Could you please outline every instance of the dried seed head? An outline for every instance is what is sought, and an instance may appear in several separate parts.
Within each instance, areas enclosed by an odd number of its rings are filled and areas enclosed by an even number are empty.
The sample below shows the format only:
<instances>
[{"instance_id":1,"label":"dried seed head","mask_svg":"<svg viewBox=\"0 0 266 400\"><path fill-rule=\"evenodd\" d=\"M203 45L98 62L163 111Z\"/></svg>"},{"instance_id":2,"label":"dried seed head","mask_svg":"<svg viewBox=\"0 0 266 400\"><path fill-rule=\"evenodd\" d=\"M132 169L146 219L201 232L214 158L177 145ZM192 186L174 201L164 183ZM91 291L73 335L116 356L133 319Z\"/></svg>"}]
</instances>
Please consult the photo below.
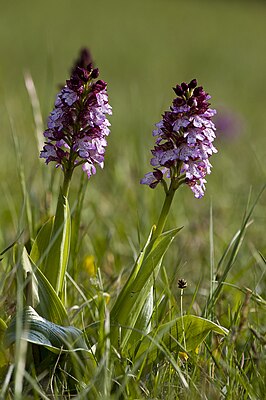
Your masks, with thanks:
<instances>
[{"instance_id":1,"label":"dried seed head","mask_svg":"<svg viewBox=\"0 0 266 400\"><path fill-rule=\"evenodd\" d=\"M179 279L178 282L178 288L181 289L185 289L187 286L187 281L184 279Z\"/></svg>"}]
</instances>

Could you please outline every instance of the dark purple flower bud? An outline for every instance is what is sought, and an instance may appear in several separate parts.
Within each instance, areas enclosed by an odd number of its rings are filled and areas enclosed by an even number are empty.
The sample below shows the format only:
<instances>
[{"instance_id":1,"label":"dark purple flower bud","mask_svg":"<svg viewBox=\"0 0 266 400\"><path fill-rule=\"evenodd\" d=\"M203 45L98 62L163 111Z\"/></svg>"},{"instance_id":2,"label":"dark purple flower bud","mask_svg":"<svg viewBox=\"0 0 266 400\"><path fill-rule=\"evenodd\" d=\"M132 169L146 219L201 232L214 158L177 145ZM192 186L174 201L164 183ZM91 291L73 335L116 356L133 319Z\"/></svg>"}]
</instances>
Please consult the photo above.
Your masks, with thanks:
<instances>
[{"instance_id":1,"label":"dark purple flower bud","mask_svg":"<svg viewBox=\"0 0 266 400\"><path fill-rule=\"evenodd\" d=\"M79 77L81 81L86 82L84 83L88 82L90 75L90 70L88 70L85 68L77 67L74 73L75 74Z\"/></svg>"},{"instance_id":2,"label":"dark purple flower bud","mask_svg":"<svg viewBox=\"0 0 266 400\"><path fill-rule=\"evenodd\" d=\"M184 92L181 86L180 85L176 85L176 87L172 89L175 91L175 92L177 96L183 96Z\"/></svg>"},{"instance_id":3,"label":"dark purple flower bud","mask_svg":"<svg viewBox=\"0 0 266 400\"><path fill-rule=\"evenodd\" d=\"M86 68L88 72L91 72L93 69L93 63L92 62L88 64L87 63L86 67L83 68Z\"/></svg>"},{"instance_id":4,"label":"dark purple flower bud","mask_svg":"<svg viewBox=\"0 0 266 400\"><path fill-rule=\"evenodd\" d=\"M99 71L98 68L95 68L91 73L91 77L92 79L96 79L99 75Z\"/></svg>"},{"instance_id":5,"label":"dark purple flower bud","mask_svg":"<svg viewBox=\"0 0 266 400\"><path fill-rule=\"evenodd\" d=\"M162 120L156 124L157 129L153 130L153 135L156 136L156 144L152 152L151 164L154 168L153 172L148 173L141 181L142 184L146 184L153 188L162 181L163 177L170 178L173 171L180 171L180 174L185 177L185 182L192 190L196 198L201 198L204 194L206 180L205 176L211 172L211 165L209 161L210 156L217 151L213 145L215 137L215 126L211 118L216 114L215 110L210 109L208 101L211 97L200 87L196 87L197 82L194 78L189 84L184 83L177 85L174 90L178 97L174 99L170 111L166 111L163 115ZM193 90L189 93L188 88Z\"/></svg>"},{"instance_id":6,"label":"dark purple flower bud","mask_svg":"<svg viewBox=\"0 0 266 400\"><path fill-rule=\"evenodd\" d=\"M192 79L188 85L189 89L193 89L197 87L197 81L198 80L194 79L193 80Z\"/></svg>"},{"instance_id":7,"label":"dark purple flower bud","mask_svg":"<svg viewBox=\"0 0 266 400\"><path fill-rule=\"evenodd\" d=\"M189 88L187 83L183 82L181 85L182 88L185 93L188 89Z\"/></svg>"}]
</instances>

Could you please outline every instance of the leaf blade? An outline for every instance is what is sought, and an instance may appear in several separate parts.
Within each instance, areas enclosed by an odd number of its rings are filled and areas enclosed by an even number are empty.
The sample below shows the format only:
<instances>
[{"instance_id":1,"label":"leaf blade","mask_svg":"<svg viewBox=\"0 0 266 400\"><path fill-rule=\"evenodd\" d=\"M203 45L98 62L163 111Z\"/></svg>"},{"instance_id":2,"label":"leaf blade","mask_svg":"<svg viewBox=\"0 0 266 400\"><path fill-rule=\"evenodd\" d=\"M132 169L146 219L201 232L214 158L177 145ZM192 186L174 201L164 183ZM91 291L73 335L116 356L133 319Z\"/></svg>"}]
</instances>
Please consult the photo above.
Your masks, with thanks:
<instances>
[{"instance_id":1,"label":"leaf blade","mask_svg":"<svg viewBox=\"0 0 266 400\"><path fill-rule=\"evenodd\" d=\"M38 233L36 239L35 239L31 249L30 256L31 259L34 263L40 270L44 271L45 263L45 259L49 250L49 244L54 223L54 217L50 217L42 227Z\"/></svg>"},{"instance_id":2,"label":"leaf blade","mask_svg":"<svg viewBox=\"0 0 266 400\"><path fill-rule=\"evenodd\" d=\"M57 207L53 229L51 234L50 247L46 261L45 270L45 275L50 282L53 287L58 295L62 298L63 287L64 283L65 273L66 272L69 255L70 248L71 230L71 216L68 201L66 197L61 193L59 195Z\"/></svg>"},{"instance_id":3,"label":"leaf blade","mask_svg":"<svg viewBox=\"0 0 266 400\"><path fill-rule=\"evenodd\" d=\"M136 326L138 318L145 304L146 300L150 301L149 297L153 283L154 278L153 276L154 272L158 273L161 263L163 257L170 245L181 228L177 228L159 235L155 240L150 241L150 236L144 248L145 250L143 255L140 261L140 265L137 265L137 272L132 280L132 274L131 274L126 285L126 289L119 296L111 311L111 323L114 327L111 332L111 340L115 346L118 342L120 325L124 327L121 343L121 348L124 349L131 335L132 335L132 340L135 340L132 330ZM138 329L145 331L147 327L145 326L138 326ZM147 318L143 317L143 325L147 322ZM147 312L150 313L150 311L147 307ZM114 329L116 325L118 329Z\"/></svg>"},{"instance_id":4,"label":"leaf blade","mask_svg":"<svg viewBox=\"0 0 266 400\"><path fill-rule=\"evenodd\" d=\"M44 347L53 352L58 353L65 351L73 351L82 350L89 351L83 336L83 332L77 328L70 326L61 326L41 317L30 305L24 309L24 311L22 316L23 328L21 339L25 340L30 343L36 344ZM10 323L5 333L4 343L8 347L16 342L16 316Z\"/></svg>"},{"instance_id":5,"label":"leaf blade","mask_svg":"<svg viewBox=\"0 0 266 400\"><path fill-rule=\"evenodd\" d=\"M61 325L65 325L69 322L67 312L61 300L48 280L39 268L33 263L28 254L26 249L24 248L22 253L22 257L21 261L25 274L30 281L29 282L30 286L28 290L32 291L30 296L31 300L31 304L37 311L41 316L53 322Z\"/></svg>"}]
</instances>

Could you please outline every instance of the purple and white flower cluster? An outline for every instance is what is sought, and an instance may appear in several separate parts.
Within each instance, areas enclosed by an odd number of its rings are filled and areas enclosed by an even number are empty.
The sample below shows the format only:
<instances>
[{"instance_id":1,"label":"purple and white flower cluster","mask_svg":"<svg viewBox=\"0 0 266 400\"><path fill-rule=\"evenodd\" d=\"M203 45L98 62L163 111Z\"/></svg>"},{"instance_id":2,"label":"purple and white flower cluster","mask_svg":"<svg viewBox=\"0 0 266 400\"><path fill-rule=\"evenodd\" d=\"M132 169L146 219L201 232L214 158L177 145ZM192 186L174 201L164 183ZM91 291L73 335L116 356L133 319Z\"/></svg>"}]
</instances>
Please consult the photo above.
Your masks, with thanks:
<instances>
[{"instance_id":1,"label":"purple and white flower cluster","mask_svg":"<svg viewBox=\"0 0 266 400\"><path fill-rule=\"evenodd\" d=\"M153 130L153 136L157 137L155 146L152 151L153 157L151 160L151 164L154 168L153 172L148 172L141 181L142 184L146 184L153 188L166 177L171 179L184 177L184 182L190 186L196 198L201 198L204 194L206 180L205 176L211 172L211 165L209 161L209 157L218 150L212 145L215 138L215 126L211 119L216 114L215 110L209 108L210 104L208 101L211 97L205 92L201 86L197 87L197 82L194 78L189 84L185 83L178 85L174 89L177 96L173 101L171 108L163 114L162 120L156 124L157 129Z\"/></svg>"},{"instance_id":2,"label":"purple and white flower cluster","mask_svg":"<svg viewBox=\"0 0 266 400\"><path fill-rule=\"evenodd\" d=\"M85 67L77 66L72 72L71 78L67 80L65 85L57 96L54 109L51 113L48 119L48 128L44 133L46 140L44 147L40 154L40 158L45 158L47 163L54 161L65 170L68 169L72 170L78 165L82 164L82 168L87 174L89 179L96 171L96 163L102 168L104 163L105 148L107 144L106 138L109 134L110 130L109 128L110 124L105 114L112 115L112 109L108 102L108 97L106 89L107 84L102 80L95 81L99 74L99 70L90 64Z\"/></svg>"}]
</instances>

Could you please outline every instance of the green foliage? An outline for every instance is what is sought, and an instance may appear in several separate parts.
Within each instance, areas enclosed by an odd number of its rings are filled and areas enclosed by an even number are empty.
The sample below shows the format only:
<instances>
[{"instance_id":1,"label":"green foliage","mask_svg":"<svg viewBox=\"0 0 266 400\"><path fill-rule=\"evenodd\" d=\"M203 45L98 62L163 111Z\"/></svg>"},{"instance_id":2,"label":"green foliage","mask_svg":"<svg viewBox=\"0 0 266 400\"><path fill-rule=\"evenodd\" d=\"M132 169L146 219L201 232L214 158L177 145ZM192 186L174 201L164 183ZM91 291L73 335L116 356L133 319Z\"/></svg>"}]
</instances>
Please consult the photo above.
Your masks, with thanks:
<instances>
[{"instance_id":1,"label":"green foliage","mask_svg":"<svg viewBox=\"0 0 266 400\"><path fill-rule=\"evenodd\" d=\"M111 335L111 340L113 345L117 346L119 337L121 350L123 351L135 327L140 314L144 307L147 316L142 315L141 324L139 319L137 328L145 333L150 323L151 314L149 310L150 295L155 277L158 273L158 268L161 264L162 258L173 240L180 229L176 229L163 234L151 241L152 231L144 248L137 260L135 265L129 278L117 299L111 311L110 317L113 328Z\"/></svg>"},{"instance_id":2,"label":"green foliage","mask_svg":"<svg viewBox=\"0 0 266 400\"><path fill-rule=\"evenodd\" d=\"M21 261L23 269L25 273L26 287L26 299L27 303L34 307L40 314L43 317L55 323L62 324L66 324L68 320L67 312L63 304L50 283L46 277L36 265L32 261L28 255L26 250L24 247L23 251ZM35 246L36 240L35 242L33 246Z\"/></svg>"},{"instance_id":3,"label":"green foliage","mask_svg":"<svg viewBox=\"0 0 266 400\"><path fill-rule=\"evenodd\" d=\"M69 376L67 378L69 389L73 384L77 387L81 387L85 385L84 380L88 380L92 370L95 368L95 361L85 342L82 331L72 326L61 326L53 323L43 318L29 305L23 311L21 316L16 316L11 322L5 332L4 343L6 347L16 344L18 333L20 337L20 341L24 341L28 344L27 349L27 357L25 361L25 366L26 370L34 366L37 374L48 373L52 379L51 373L55 373L56 375L60 375L60 369L63 368ZM17 330L17 318L21 318L21 329L19 334ZM49 369L49 365L54 365L53 370Z\"/></svg>"},{"instance_id":4,"label":"green foliage","mask_svg":"<svg viewBox=\"0 0 266 400\"><path fill-rule=\"evenodd\" d=\"M54 217L51 217L41 228L36 238L33 243L30 254L30 257L34 264L43 272L45 268L45 260L49 251L49 247L51 235L53 229L54 223Z\"/></svg>"},{"instance_id":5,"label":"green foliage","mask_svg":"<svg viewBox=\"0 0 266 400\"><path fill-rule=\"evenodd\" d=\"M45 264L45 275L53 287L60 298L62 298L64 285L65 275L69 256L71 229L71 220L69 207L67 198L60 192L58 200L55 218L49 242L48 253ZM47 232L45 231L43 235L46 237ZM48 232L49 227L48 225L47 230Z\"/></svg>"},{"instance_id":6,"label":"green foliage","mask_svg":"<svg viewBox=\"0 0 266 400\"><path fill-rule=\"evenodd\" d=\"M83 337L82 331L72 326L61 326L53 323L43 318L30 306L29 306L24 309L22 316L23 329L20 339L35 344L39 346L43 346L49 350L57 354L67 351L87 351L89 352ZM8 347L16 342L16 318L14 318L9 325L7 330L5 332L5 339L4 337L5 345Z\"/></svg>"}]
</instances>

